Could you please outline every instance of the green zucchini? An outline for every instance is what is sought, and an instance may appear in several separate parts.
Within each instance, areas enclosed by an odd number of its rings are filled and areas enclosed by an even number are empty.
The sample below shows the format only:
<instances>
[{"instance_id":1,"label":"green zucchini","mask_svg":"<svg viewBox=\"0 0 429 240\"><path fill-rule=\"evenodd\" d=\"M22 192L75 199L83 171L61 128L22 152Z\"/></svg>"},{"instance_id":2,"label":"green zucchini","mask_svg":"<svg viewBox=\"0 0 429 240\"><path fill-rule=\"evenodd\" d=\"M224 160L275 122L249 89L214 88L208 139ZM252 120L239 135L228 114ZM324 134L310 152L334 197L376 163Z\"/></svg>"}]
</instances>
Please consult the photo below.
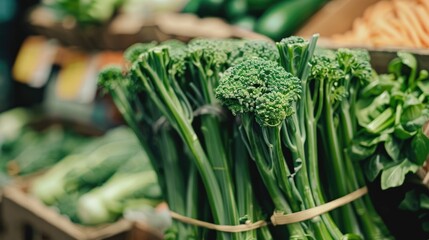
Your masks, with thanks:
<instances>
[{"instance_id":1,"label":"green zucchini","mask_svg":"<svg viewBox=\"0 0 429 240\"><path fill-rule=\"evenodd\" d=\"M293 0L279 3L273 6L269 9L260 17L256 23L255 27L255 31L259 33L263 34L271 38L276 41L280 40L285 37L292 35L302 24L322 6L325 1L323 0Z\"/></svg>"}]
</instances>

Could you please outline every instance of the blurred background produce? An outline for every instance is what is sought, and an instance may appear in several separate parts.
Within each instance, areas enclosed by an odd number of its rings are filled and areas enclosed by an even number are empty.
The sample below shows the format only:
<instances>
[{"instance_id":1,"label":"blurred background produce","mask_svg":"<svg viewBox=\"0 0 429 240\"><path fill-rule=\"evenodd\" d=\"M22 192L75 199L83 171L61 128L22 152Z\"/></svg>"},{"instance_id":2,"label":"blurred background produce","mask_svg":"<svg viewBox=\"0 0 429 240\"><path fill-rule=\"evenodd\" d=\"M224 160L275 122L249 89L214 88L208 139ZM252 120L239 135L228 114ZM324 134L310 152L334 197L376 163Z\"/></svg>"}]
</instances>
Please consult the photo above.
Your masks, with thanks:
<instances>
[{"instance_id":1,"label":"blurred background produce","mask_svg":"<svg viewBox=\"0 0 429 240\"><path fill-rule=\"evenodd\" d=\"M398 47L421 48L429 48L429 27L428 23L429 9L429 0L393 0L391 1L380 1L368 7L360 18L354 20L352 29L344 33L331 36L335 42L360 45L384 47Z\"/></svg>"}]
</instances>

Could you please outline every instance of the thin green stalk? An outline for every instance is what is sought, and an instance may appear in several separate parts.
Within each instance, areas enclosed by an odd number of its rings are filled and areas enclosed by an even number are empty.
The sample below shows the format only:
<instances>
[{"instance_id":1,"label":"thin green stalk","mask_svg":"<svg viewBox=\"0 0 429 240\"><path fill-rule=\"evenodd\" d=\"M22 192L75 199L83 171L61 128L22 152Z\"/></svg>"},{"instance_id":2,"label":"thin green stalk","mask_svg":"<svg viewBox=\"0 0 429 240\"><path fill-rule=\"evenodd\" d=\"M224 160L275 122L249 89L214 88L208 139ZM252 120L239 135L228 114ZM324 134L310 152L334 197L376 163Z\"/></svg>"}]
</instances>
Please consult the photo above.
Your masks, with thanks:
<instances>
[{"instance_id":1,"label":"thin green stalk","mask_svg":"<svg viewBox=\"0 0 429 240\"><path fill-rule=\"evenodd\" d=\"M199 214L199 208L194 206L197 204L200 202L200 198L201 192L199 188L199 182L198 173L196 168L194 164L192 164L188 167L190 168L187 185L186 200L186 216L196 219L199 219L200 215ZM193 239L198 240L196 239L200 239L203 237L198 233L202 232L195 226L190 226L191 230L188 232L194 235L187 235L189 236L185 239Z\"/></svg>"},{"instance_id":2,"label":"thin green stalk","mask_svg":"<svg viewBox=\"0 0 429 240\"><path fill-rule=\"evenodd\" d=\"M277 210L286 213L293 213L288 201L284 197L282 193L277 184L272 168L268 165L267 160L267 153L261 152L261 148L264 146L264 141L260 139L256 132L254 132L252 120L247 116L243 116L242 121L242 126L241 131L244 136L244 140L247 144L248 149L257 166L259 172L263 182ZM308 236L302 225L299 223L295 223L293 224L289 224L286 226L292 239L307 239Z\"/></svg>"},{"instance_id":3,"label":"thin green stalk","mask_svg":"<svg viewBox=\"0 0 429 240\"><path fill-rule=\"evenodd\" d=\"M319 170L319 165L317 141L317 121L314 117L314 105L312 101L310 93L309 86L306 86L307 90L306 101L306 116L307 139L306 158L308 163L308 167L310 180L310 184L313 195L316 205L321 205L326 203L324 196L321 190L322 185L320 181ZM343 235L329 213L320 216L325 224L332 237L335 239L341 239Z\"/></svg>"},{"instance_id":4,"label":"thin green stalk","mask_svg":"<svg viewBox=\"0 0 429 240\"><path fill-rule=\"evenodd\" d=\"M165 151L160 151L161 156L165 174L166 187L166 199L171 210L182 215L186 215L186 208L183 196L185 195L185 191L184 180L179 162L177 156L176 146L171 138L170 133L165 129L161 129L159 136L159 144L165 148ZM166 238L171 239L189 239L189 237L193 235L192 232L189 232L189 227L183 223L174 220L172 228L167 234Z\"/></svg>"},{"instance_id":5,"label":"thin green stalk","mask_svg":"<svg viewBox=\"0 0 429 240\"><path fill-rule=\"evenodd\" d=\"M303 198L296 198L296 194L293 193L298 191L295 186L291 184L288 180L291 176L291 173L288 167L284 158L282 149L281 144L281 140L280 135L281 125L277 127L262 127L262 130L265 141L265 143L268 147L269 151L270 161L273 167L276 178L279 186L286 195L293 212L304 210L303 205L299 202Z\"/></svg>"},{"instance_id":6,"label":"thin green stalk","mask_svg":"<svg viewBox=\"0 0 429 240\"><path fill-rule=\"evenodd\" d=\"M236 197L237 201L238 213L240 217L244 222L248 220L249 221L254 222L263 219L257 219L258 215L257 216L256 211L259 207L254 196L252 184L252 180L250 174L249 162L250 160L246 150L239 136L234 136L234 152L235 174ZM246 240L257 240L257 230L253 230L241 233L242 238Z\"/></svg>"},{"instance_id":7,"label":"thin green stalk","mask_svg":"<svg viewBox=\"0 0 429 240\"><path fill-rule=\"evenodd\" d=\"M386 237L387 230L381 218L375 210L368 196L363 197L352 202L363 228L364 233L367 238L376 239L385 239ZM354 191L363 185L365 185L363 174L360 166L357 162L353 162L348 154L344 151L344 158L347 171L350 174L348 179L352 186L349 189L350 192ZM350 144L353 138L354 132L350 115L350 111L346 111L345 112L343 108L340 112L340 123L342 127L343 139L344 145L343 149L346 151L348 144ZM367 198L366 200L362 198Z\"/></svg>"},{"instance_id":8,"label":"thin green stalk","mask_svg":"<svg viewBox=\"0 0 429 240\"><path fill-rule=\"evenodd\" d=\"M221 136L222 132L220 125L220 120L217 116L209 115L203 115L201 118L201 129L203 136L208 158L211 164L219 184L224 204L225 213L228 218L227 224L231 225L235 225L239 224L239 219L236 201L234 193L231 168L230 169L231 162L227 156L223 141ZM211 105L217 104L217 100L214 95L214 90L217 80L216 75L209 77L206 75L204 70L199 62L193 62L197 70L195 75L193 81L201 85L198 89L203 93L202 105L206 104ZM232 233L232 238L237 240L241 239L240 234Z\"/></svg>"},{"instance_id":9,"label":"thin green stalk","mask_svg":"<svg viewBox=\"0 0 429 240\"><path fill-rule=\"evenodd\" d=\"M334 125L333 109L329 100L329 96L324 95L324 107L322 125L324 135L326 135L322 138L327 140L327 147L326 156L331 164L333 164L328 166L332 168L332 172L335 176L336 182L336 188L340 196L335 197L340 197L348 194L349 192L347 185L343 182L348 180L348 174L346 174L345 169L344 163L342 157L342 149L340 149L340 144L337 137L336 128ZM341 215L341 218L338 222L342 223L343 231L349 233L361 234L357 219L350 204L347 204L342 207L338 209ZM329 92L329 84L325 84L325 92Z\"/></svg>"},{"instance_id":10,"label":"thin green stalk","mask_svg":"<svg viewBox=\"0 0 429 240\"><path fill-rule=\"evenodd\" d=\"M170 123L176 123L172 125L174 126L188 148L195 161L195 164L202 178L203 184L207 190L208 200L212 210L214 221L219 224L228 224L228 217L224 210L224 204L219 184L205 152L200 143L197 135L194 131L190 122L185 115L180 104L175 103L172 99L177 99L177 97L170 97L171 92L166 89L167 84L163 81L155 70L149 65L148 61L142 61L141 66L145 71L147 73L148 79L141 79L144 83L150 81L157 94L157 95L151 95L155 101L162 102L166 111L162 114L166 116ZM159 68L161 72L167 70L159 66L165 66L161 60L167 52L153 52L154 64ZM226 233L220 233L220 239L230 239L231 235ZM148 91L152 90L150 87ZM143 77L146 76L142 74Z\"/></svg>"},{"instance_id":11,"label":"thin green stalk","mask_svg":"<svg viewBox=\"0 0 429 240\"><path fill-rule=\"evenodd\" d=\"M221 189L224 205L225 213L229 218L228 224L233 225L239 224L239 220L237 207L233 189L233 184L230 173L230 169L228 165L226 153L224 147L222 140L220 136L221 130L219 126L219 120L212 116L206 115L202 117L202 121L201 128L204 138L207 151L207 155L211 162L213 171L217 178L219 185ZM240 239L239 234L231 234L234 239ZM244 169L241 171L245 171Z\"/></svg>"},{"instance_id":12,"label":"thin green stalk","mask_svg":"<svg viewBox=\"0 0 429 240\"><path fill-rule=\"evenodd\" d=\"M305 148L304 143L302 140L300 131L296 128L300 125L297 115L293 114L290 119L286 119L288 130L295 129L294 134L294 140L297 151L292 153L293 158L294 162L301 161L301 167L296 174L297 184L299 190L303 193L304 201L306 209L312 208L316 206L309 179L308 172ZM320 216L319 216L312 219L311 222L314 226L314 230L318 239L330 239L331 235L324 224Z\"/></svg>"}]
</instances>

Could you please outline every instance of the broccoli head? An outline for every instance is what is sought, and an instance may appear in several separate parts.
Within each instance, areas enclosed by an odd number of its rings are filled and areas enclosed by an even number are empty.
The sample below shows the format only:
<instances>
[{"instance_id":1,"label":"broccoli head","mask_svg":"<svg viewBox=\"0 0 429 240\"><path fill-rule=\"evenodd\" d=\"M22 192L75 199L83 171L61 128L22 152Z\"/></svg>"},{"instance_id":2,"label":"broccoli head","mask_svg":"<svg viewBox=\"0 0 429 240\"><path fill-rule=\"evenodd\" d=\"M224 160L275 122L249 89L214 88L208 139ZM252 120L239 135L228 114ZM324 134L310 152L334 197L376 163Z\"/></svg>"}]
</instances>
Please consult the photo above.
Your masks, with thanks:
<instances>
[{"instance_id":1,"label":"broccoli head","mask_svg":"<svg viewBox=\"0 0 429 240\"><path fill-rule=\"evenodd\" d=\"M297 100L301 91L301 87L300 80L284 70L282 67L275 62L259 58L251 58L240 63L226 70L220 79L220 83L216 90L216 97L231 110L233 114L254 114L256 121L263 126L278 126L287 117L294 113L295 111L293 102Z\"/></svg>"},{"instance_id":2,"label":"broccoli head","mask_svg":"<svg viewBox=\"0 0 429 240\"><path fill-rule=\"evenodd\" d=\"M178 40L172 39L168 40L161 43L160 46L165 46L168 48L170 59L169 72L174 76L183 76L185 72L186 68L186 62L185 60L187 56L187 48L186 44Z\"/></svg>"},{"instance_id":3,"label":"broccoli head","mask_svg":"<svg viewBox=\"0 0 429 240\"><path fill-rule=\"evenodd\" d=\"M335 55L331 55L328 50L326 55L316 55L312 57L311 64L312 66L309 79L311 80L318 81L324 80L328 87L327 92L328 90L330 101L335 102L340 101L344 98L348 96L348 92L343 83L345 76L344 71L340 67L340 66L335 58L334 59Z\"/></svg>"},{"instance_id":4,"label":"broccoli head","mask_svg":"<svg viewBox=\"0 0 429 240\"><path fill-rule=\"evenodd\" d=\"M336 54L337 60L341 69L347 74L350 74L352 78L356 78L357 80L366 81L370 81L372 74L372 68L370 62L370 57L368 51L359 49L344 49L338 49Z\"/></svg>"},{"instance_id":5,"label":"broccoli head","mask_svg":"<svg viewBox=\"0 0 429 240\"><path fill-rule=\"evenodd\" d=\"M290 36L292 37L285 38L276 44L281 57L280 58L281 65L289 72L296 76L300 76L305 66L307 59L308 52L309 46L309 42L303 38L295 36Z\"/></svg>"},{"instance_id":6,"label":"broccoli head","mask_svg":"<svg viewBox=\"0 0 429 240\"><path fill-rule=\"evenodd\" d=\"M234 65L239 63L247 59L254 57L262 58L262 59L274 61L278 61L279 57L279 54L274 44L270 42L262 40L245 40L240 44L235 47L232 51L229 61L230 65Z\"/></svg>"},{"instance_id":7,"label":"broccoli head","mask_svg":"<svg viewBox=\"0 0 429 240\"><path fill-rule=\"evenodd\" d=\"M119 82L123 80L123 76L122 71L120 67L115 65L109 65L111 66L107 66L101 70L98 76L98 85L107 90L112 90L116 87Z\"/></svg>"},{"instance_id":8,"label":"broccoli head","mask_svg":"<svg viewBox=\"0 0 429 240\"><path fill-rule=\"evenodd\" d=\"M188 45L188 53L191 61L194 65L204 67L207 75L210 76L215 73L210 69L219 69L223 67L227 62L228 56L226 52L220 50L222 45L223 41L214 39L195 39L190 41Z\"/></svg>"},{"instance_id":9,"label":"broccoli head","mask_svg":"<svg viewBox=\"0 0 429 240\"><path fill-rule=\"evenodd\" d=\"M156 46L158 44L155 42L151 42L149 43L136 43L127 48L124 53L124 58L131 63L137 60L141 54Z\"/></svg>"}]
</instances>

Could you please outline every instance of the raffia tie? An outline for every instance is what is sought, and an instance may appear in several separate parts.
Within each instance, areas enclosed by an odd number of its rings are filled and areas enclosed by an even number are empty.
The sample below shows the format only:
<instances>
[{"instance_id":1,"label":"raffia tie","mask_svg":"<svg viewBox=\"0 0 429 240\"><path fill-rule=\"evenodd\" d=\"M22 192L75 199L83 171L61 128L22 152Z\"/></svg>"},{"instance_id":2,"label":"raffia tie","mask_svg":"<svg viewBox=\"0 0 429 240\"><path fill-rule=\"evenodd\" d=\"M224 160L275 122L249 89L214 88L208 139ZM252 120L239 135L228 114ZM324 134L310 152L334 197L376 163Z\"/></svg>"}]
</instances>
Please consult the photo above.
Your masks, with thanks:
<instances>
[{"instance_id":1,"label":"raffia tie","mask_svg":"<svg viewBox=\"0 0 429 240\"><path fill-rule=\"evenodd\" d=\"M253 230L266 226L269 224L276 225L283 225L305 221L326 213L351 202L365 195L368 191L367 187L363 187L355 191L344 196L316 207L297 212L286 214L279 212L275 212L270 218L270 223L263 220L258 221L253 223L250 221L244 224L236 225L219 225L187 217L177 213L170 211L171 216L172 218L185 223L213 230L224 232L228 232L232 233L243 232Z\"/></svg>"}]
</instances>

